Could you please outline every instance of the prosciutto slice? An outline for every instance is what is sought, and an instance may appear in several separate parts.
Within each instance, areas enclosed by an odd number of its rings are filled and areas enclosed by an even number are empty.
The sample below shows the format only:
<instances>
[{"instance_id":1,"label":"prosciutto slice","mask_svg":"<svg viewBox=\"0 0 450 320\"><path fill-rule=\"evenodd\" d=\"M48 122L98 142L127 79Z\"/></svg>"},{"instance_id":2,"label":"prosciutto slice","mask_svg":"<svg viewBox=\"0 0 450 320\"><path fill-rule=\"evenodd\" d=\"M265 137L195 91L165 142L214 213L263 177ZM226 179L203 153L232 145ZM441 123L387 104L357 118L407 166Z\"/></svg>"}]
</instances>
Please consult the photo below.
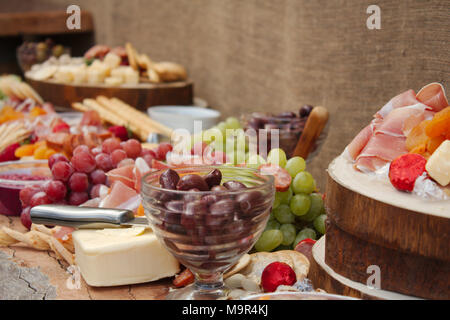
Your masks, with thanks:
<instances>
[{"instance_id":1,"label":"prosciutto slice","mask_svg":"<svg viewBox=\"0 0 450 320\"><path fill-rule=\"evenodd\" d=\"M409 90L402 93L393 98L378 111L369 125L364 128L352 141L346 148L345 152L354 163L357 169L363 171L375 171L396 158L401 155L408 152L406 148L406 137L412 129L422 121L431 118L436 112L441 110L447 106L448 102L442 85L435 83L431 83L421 89L417 95L413 90Z\"/></svg>"}]
</instances>

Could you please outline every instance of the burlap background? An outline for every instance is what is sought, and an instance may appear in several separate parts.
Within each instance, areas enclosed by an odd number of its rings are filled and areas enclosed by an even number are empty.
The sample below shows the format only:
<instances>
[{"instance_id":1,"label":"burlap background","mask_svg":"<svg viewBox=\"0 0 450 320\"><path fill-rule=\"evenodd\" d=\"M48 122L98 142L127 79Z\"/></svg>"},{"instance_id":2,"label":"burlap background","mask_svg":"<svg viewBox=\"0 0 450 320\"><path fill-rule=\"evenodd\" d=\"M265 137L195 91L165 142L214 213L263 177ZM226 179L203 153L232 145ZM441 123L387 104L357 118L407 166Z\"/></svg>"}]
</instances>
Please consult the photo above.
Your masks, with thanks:
<instances>
[{"instance_id":1,"label":"burlap background","mask_svg":"<svg viewBox=\"0 0 450 320\"><path fill-rule=\"evenodd\" d=\"M450 75L450 4L448 0L379 0L375 1L339 0L295 0L287 1L251 0L115 0L80 1L68 0L14 1L0 0L0 11L65 9L68 4L77 4L94 15L97 42L112 45L121 45L130 40L139 50L149 53L152 58L177 61L187 66L195 84L195 93L223 112L224 116L237 115L254 110L294 110L306 103L325 106L331 111L331 126L328 138L321 152L309 167L323 189L325 184L326 168L329 162L340 153L353 136L368 122L375 111L393 96L409 88L417 90L429 82L438 81L448 86ZM370 30L366 27L367 7L375 3L381 8L382 30Z\"/></svg>"}]
</instances>

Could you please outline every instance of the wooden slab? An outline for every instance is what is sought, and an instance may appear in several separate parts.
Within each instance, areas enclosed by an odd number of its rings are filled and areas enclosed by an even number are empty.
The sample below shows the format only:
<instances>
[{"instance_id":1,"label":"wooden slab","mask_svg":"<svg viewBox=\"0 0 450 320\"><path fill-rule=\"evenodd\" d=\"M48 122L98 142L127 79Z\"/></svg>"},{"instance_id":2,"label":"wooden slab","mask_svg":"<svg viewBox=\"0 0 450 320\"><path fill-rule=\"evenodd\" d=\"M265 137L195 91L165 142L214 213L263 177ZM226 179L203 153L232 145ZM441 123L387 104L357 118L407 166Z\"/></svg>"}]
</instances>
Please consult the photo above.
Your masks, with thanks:
<instances>
[{"instance_id":1,"label":"wooden slab","mask_svg":"<svg viewBox=\"0 0 450 320\"><path fill-rule=\"evenodd\" d=\"M328 236L324 236L317 241L312 250L312 258L308 277L312 282L316 288L320 288L330 293L344 295L362 299L377 300L383 299L396 300L406 300L419 299L415 297L369 287L361 283L353 281L337 273L329 266L325 263L325 249Z\"/></svg>"},{"instance_id":2,"label":"wooden slab","mask_svg":"<svg viewBox=\"0 0 450 320\"><path fill-rule=\"evenodd\" d=\"M170 279L165 279L158 281L144 284L98 288L87 285L81 277L80 289L71 289L72 277L67 270L68 266L63 260L59 260L52 252L39 251L18 245L7 247L0 247L0 300L13 299L59 299L82 300L101 300L105 299L112 300L145 300L164 299L171 285ZM16 230L25 231L18 218L0 215L0 226L8 226Z\"/></svg>"},{"instance_id":3,"label":"wooden slab","mask_svg":"<svg viewBox=\"0 0 450 320\"><path fill-rule=\"evenodd\" d=\"M72 103L81 101L86 98L95 98L100 95L110 98L115 97L145 112L148 107L159 105L193 105L193 82L189 80L177 82L156 84L146 83L141 83L136 86L119 86L115 87L104 85L89 85L85 84L81 85L63 84L52 81L38 81L27 78L26 80L42 97L45 101L49 101L58 106L70 108Z\"/></svg>"},{"instance_id":4,"label":"wooden slab","mask_svg":"<svg viewBox=\"0 0 450 320\"><path fill-rule=\"evenodd\" d=\"M31 35L49 35L54 34L77 33L93 32L94 28L92 15L89 12L81 11L80 21L81 23L81 29L68 30L66 22L69 15L64 11L41 11L39 12L29 12L7 13L0 13L0 36L20 36L24 34Z\"/></svg>"}]
</instances>

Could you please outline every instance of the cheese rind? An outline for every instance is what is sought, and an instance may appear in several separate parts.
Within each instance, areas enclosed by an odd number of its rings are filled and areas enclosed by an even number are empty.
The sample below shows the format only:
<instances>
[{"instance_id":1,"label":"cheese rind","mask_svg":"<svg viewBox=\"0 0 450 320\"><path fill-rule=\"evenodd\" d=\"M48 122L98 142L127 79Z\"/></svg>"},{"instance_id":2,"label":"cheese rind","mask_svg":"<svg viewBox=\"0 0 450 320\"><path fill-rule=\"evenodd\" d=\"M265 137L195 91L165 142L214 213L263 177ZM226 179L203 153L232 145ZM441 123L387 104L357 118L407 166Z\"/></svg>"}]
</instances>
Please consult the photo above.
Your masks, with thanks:
<instances>
[{"instance_id":1,"label":"cheese rind","mask_svg":"<svg viewBox=\"0 0 450 320\"><path fill-rule=\"evenodd\" d=\"M444 187L450 184L450 140L443 141L441 144L429 158L426 165L426 169L429 175L437 182Z\"/></svg>"},{"instance_id":2,"label":"cheese rind","mask_svg":"<svg viewBox=\"0 0 450 320\"><path fill-rule=\"evenodd\" d=\"M75 260L80 269L82 275L88 285L95 286L114 286L141 283L153 281L172 276L179 272L179 263L162 245L151 230L147 229L143 232L123 232L123 229L105 229L108 231L102 230L77 230L72 233L73 240L75 248Z\"/></svg>"}]
</instances>

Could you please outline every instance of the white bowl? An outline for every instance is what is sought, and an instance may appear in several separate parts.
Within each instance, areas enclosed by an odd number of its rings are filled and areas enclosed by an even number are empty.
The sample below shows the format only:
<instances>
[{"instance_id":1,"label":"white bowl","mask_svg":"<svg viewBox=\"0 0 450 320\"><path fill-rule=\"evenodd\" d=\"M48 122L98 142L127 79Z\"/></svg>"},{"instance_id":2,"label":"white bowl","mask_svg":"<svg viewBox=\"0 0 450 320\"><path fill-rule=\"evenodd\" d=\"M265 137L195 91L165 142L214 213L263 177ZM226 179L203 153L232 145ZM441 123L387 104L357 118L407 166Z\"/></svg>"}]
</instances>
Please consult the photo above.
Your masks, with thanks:
<instances>
[{"instance_id":1,"label":"white bowl","mask_svg":"<svg viewBox=\"0 0 450 320\"><path fill-rule=\"evenodd\" d=\"M194 133L194 121L201 121L201 130L209 129L217 123L221 115L220 111L200 107L184 106L154 106L147 109L148 114L152 119L161 123L173 129L187 129L190 133Z\"/></svg>"}]
</instances>

